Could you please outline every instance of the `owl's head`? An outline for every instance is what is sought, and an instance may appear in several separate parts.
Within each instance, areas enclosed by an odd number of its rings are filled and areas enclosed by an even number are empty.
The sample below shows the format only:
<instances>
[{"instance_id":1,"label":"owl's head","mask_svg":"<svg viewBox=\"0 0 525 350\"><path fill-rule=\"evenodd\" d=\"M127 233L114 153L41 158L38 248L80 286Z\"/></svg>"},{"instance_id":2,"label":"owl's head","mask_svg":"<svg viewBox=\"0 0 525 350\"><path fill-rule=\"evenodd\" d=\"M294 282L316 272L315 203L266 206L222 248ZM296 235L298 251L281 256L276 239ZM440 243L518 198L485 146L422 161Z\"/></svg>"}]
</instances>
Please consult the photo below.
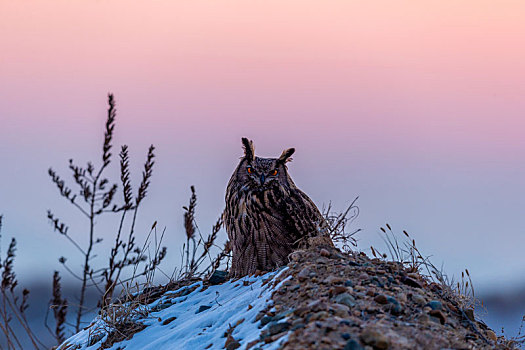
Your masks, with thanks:
<instances>
[{"instance_id":1,"label":"owl's head","mask_svg":"<svg viewBox=\"0 0 525 350\"><path fill-rule=\"evenodd\" d=\"M243 188L247 190L263 191L274 186L283 186L287 187L294 184L288 175L287 170L286 163L292 160L291 157L295 150L294 148L285 149L278 158L261 158L255 156L253 141L246 138L242 138L242 142L244 150L244 154L234 176L237 182L242 184Z\"/></svg>"}]
</instances>

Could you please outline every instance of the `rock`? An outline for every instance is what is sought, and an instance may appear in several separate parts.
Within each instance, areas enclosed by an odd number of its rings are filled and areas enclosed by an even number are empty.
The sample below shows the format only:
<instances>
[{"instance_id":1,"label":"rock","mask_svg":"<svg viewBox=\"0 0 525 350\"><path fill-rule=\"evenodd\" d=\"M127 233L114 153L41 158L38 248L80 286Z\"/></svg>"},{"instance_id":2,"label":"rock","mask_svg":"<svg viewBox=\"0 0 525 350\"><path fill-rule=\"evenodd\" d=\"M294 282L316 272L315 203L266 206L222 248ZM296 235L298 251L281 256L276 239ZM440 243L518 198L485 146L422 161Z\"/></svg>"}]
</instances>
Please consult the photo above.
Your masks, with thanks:
<instances>
[{"instance_id":1,"label":"rock","mask_svg":"<svg viewBox=\"0 0 525 350\"><path fill-rule=\"evenodd\" d=\"M356 300L350 294L346 293L343 293L338 295L334 298L335 303L336 302L347 306L350 308L351 308L356 305Z\"/></svg>"},{"instance_id":2,"label":"rock","mask_svg":"<svg viewBox=\"0 0 525 350\"><path fill-rule=\"evenodd\" d=\"M349 340L351 337L352 336L348 333L342 333L341 336L344 340Z\"/></svg>"},{"instance_id":3,"label":"rock","mask_svg":"<svg viewBox=\"0 0 525 350\"><path fill-rule=\"evenodd\" d=\"M353 287L354 285L354 284L351 280L347 280L344 282L344 286L349 287Z\"/></svg>"},{"instance_id":4,"label":"rock","mask_svg":"<svg viewBox=\"0 0 525 350\"><path fill-rule=\"evenodd\" d=\"M377 303L382 304L386 304L388 303L387 298L385 295L381 294L377 295L374 299Z\"/></svg>"},{"instance_id":5,"label":"rock","mask_svg":"<svg viewBox=\"0 0 525 350\"><path fill-rule=\"evenodd\" d=\"M274 319L273 317L265 315L265 316L261 318L260 323L261 321L261 326L264 326L273 321Z\"/></svg>"},{"instance_id":6,"label":"rock","mask_svg":"<svg viewBox=\"0 0 525 350\"><path fill-rule=\"evenodd\" d=\"M363 280L365 280L369 278L369 275L366 273L365 272L361 273L358 277L358 279Z\"/></svg>"},{"instance_id":7,"label":"rock","mask_svg":"<svg viewBox=\"0 0 525 350\"><path fill-rule=\"evenodd\" d=\"M225 349L230 350L234 350L240 347L242 345L230 335L229 335L226 341L225 345Z\"/></svg>"},{"instance_id":8,"label":"rock","mask_svg":"<svg viewBox=\"0 0 525 350\"><path fill-rule=\"evenodd\" d=\"M346 344L344 348L344 350L365 350L365 348L360 345L356 340L350 339Z\"/></svg>"},{"instance_id":9,"label":"rock","mask_svg":"<svg viewBox=\"0 0 525 350\"><path fill-rule=\"evenodd\" d=\"M329 292L330 295L337 295L343 293L347 291L347 288L343 286L334 286L336 287L332 287Z\"/></svg>"},{"instance_id":10,"label":"rock","mask_svg":"<svg viewBox=\"0 0 525 350\"><path fill-rule=\"evenodd\" d=\"M339 304L332 304L330 307L330 311L336 316L343 318L348 317L349 314L348 313L350 309L347 305Z\"/></svg>"},{"instance_id":11,"label":"rock","mask_svg":"<svg viewBox=\"0 0 525 350\"><path fill-rule=\"evenodd\" d=\"M402 312L402 308L398 301L394 298L389 296L388 298L387 296L387 301L391 304L390 309L390 313L393 315L400 315Z\"/></svg>"},{"instance_id":12,"label":"rock","mask_svg":"<svg viewBox=\"0 0 525 350\"><path fill-rule=\"evenodd\" d=\"M288 322L282 322L280 323L275 323L270 325L268 331L269 331L269 335L272 336L289 330L291 326L292 325Z\"/></svg>"},{"instance_id":13,"label":"rock","mask_svg":"<svg viewBox=\"0 0 525 350\"><path fill-rule=\"evenodd\" d=\"M418 294L413 294L412 296L412 300L417 304L421 306L426 305L426 300L422 295Z\"/></svg>"},{"instance_id":14,"label":"rock","mask_svg":"<svg viewBox=\"0 0 525 350\"><path fill-rule=\"evenodd\" d=\"M407 297L405 293L398 293L396 296L396 297L400 302L405 303L407 302Z\"/></svg>"},{"instance_id":15,"label":"rock","mask_svg":"<svg viewBox=\"0 0 525 350\"><path fill-rule=\"evenodd\" d=\"M314 272L307 267L304 267L297 275L297 277L299 281L303 282L310 277L315 276L315 272Z\"/></svg>"},{"instance_id":16,"label":"rock","mask_svg":"<svg viewBox=\"0 0 525 350\"><path fill-rule=\"evenodd\" d=\"M328 285L341 284L345 281L342 278L331 275L329 276L323 280L323 283Z\"/></svg>"},{"instance_id":17,"label":"rock","mask_svg":"<svg viewBox=\"0 0 525 350\"><path fill-rule=\"evenodd\" d=\"M173 316L171 317L170 317L166 319L162 322L162 325L166 325L170 323L176 319L178 317Z\"/></svg>"},{"instance_id":18,"label":"rock","mask_svg":"<svg viewBox=\"0 0 525 350\"><path fill-rule=\"evenodd\" d=\"M306 326L304 323L298 323L294 325L293 325L290 330L292 331L303 328Z\"/></svg>"},{"instance_id":19,"label":"rock","mask_svg":"<svg viewBox=\"0 0 525 350\"><path fill-rule=\"evenodd\" d=\"M385 335L384 335L378 331L368 328L361 333L360 337L361 341L367 345L369 345L377 349L383 350L388 348L389 344L388 340Z\"/></svg>"},{"instance_id":20,"label":"rock","mask_svg":"<svg viewBox=\"0 0 525 350\"><path fill-rule=\"evenodd\" d=\"M329 257L331 255L329 251L326 249L322 248L320 251L321 256L325 257Z\"/></svg>"},{"instance_id":21,"label":"rock","mask_svg":"<svg viewBox=\"0 0 525 350\"><path fill-rule=\"evenodd\" d=\"M440 310L431 310L429 313L430 316L435 317L438 319L443 326L445 324L447 319L443 312Z\"/></svg>"},{"instance_id":22,"label":"rock","mask_svg":"<svg viewBox=\"0 0 525 350\"><path fill-rule=\"evenodd\" d=\"M211 306L205 305L201 305L197 311L196 310L195 314L202 312L211 308Z\"/></svg>"},{"instance_id":23,"label":"rock","mask_svg":"<svg viewBox=\"0 0 525 350\"><path fill-rule=\"evenodd\" d=\"M436 300L433 300L431 301L424 306L428 306L433 310L442 310L442 303L440 301Z\"/></svg>"},{"instance_id":24,"label":"rock","mask_svg":"<svg viewBox=\"0 0 525 350\"><path fill-rule=\"evenodd\" d=\"M489 329L489 330L486 331L487 337L493 341L497 342L497 337L494 331L493 331Z\"/></svg>"},{"instance_id":25,"label":"rock","mask_svg":"<svg viewBox=\"0 0 525 350\"><path fill-rule=\"evenodd\" d=\"M474 314L474 310L472 309L464 309L463 312L465 313L469 320L474 321L475 319Z\"/></svg>"},{"instance_id":26,"label":"rock","mask_svg":"<svg viewBox=\"0 0 525 350\"><path fill-rule=\"evenodd\" d=\"M212 285L217 285L225 282L228 276L228 272L226 271L215 270L212 275L208 280L208 282Z\"/></svg>"},{"instance_id":27,"label":"rock","mask_svg":"<svg viewBox=\"0 0 525 350\"><path fill-rule=\"evenodd\" d=\"M421 288L423 288L421 284L416 280L410 277L405 277L400 281L405 284L412 287L417 288L423 289Z\"/></svg>"}]
</instances>

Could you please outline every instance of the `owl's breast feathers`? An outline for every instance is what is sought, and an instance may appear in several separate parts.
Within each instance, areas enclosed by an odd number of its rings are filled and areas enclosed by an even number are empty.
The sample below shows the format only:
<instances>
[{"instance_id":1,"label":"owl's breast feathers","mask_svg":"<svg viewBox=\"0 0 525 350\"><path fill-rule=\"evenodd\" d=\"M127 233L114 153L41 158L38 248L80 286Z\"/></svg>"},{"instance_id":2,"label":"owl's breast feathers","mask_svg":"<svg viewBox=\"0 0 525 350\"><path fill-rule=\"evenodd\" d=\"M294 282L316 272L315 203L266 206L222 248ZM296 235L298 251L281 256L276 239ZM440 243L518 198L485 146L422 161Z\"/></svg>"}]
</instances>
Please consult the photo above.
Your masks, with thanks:
<instances>
[{"instance_id":1,"label":"owl's breast feathers","mask_svg":"<svg viewBox=\"0 0 525 350\"><path fill-rule=\"evenodd\" d=\"M290 253L305 242L305 238L320 235L326 226L324 219L315 205L306 194L296 188L285 188L280 185L265 191L228 191L225 218L227 233L232 244L234 260L232 266L238 275L252 273L256 270L269 270L287 263L287 258Z\"/></svg>"}]
</instances>

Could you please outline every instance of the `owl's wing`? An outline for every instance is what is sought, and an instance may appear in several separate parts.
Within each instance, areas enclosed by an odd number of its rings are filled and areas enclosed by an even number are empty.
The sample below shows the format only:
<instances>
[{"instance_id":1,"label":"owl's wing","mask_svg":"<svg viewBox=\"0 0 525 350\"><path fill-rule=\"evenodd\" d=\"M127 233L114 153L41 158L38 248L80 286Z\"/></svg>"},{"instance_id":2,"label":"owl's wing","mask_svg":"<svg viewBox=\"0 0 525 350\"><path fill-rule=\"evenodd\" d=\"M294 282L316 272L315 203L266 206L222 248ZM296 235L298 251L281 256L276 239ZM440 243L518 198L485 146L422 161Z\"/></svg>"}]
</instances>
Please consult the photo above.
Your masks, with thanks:
<instances>
[{"instance_id":1,"label":"owl's wing","mask_svg":"<svg viewBox=\"0 0 525 350\"><path fill-rule=\"evenodd\" d=\"M285 222L293 236L294 239L300 246L305 239L316 236L324 236L328 235L328 224L319 210L310 198L303 192L296 188L291 191L289 196L286 197L284 201L285 209Z\"/></svg>"}]
</instances>

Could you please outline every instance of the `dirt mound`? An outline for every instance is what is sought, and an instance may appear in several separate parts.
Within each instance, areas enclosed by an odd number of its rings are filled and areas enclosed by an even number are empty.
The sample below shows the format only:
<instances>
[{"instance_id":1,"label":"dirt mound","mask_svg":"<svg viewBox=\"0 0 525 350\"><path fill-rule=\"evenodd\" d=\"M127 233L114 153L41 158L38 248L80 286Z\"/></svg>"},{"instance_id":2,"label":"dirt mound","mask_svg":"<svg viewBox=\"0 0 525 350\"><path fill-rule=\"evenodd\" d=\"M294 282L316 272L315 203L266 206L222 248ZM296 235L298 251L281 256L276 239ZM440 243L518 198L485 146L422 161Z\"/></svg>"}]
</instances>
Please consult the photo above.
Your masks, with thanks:
<instances>
[{"instance_id":1,"label":"dirt mound","mask_svg":"<svg viewBox=\"0 0 525 350\"><path fill-rule=\"evenodd\" d=\"M256 315L262 325L270 325L260 334L264 343L271 343L286 336L282 349L477 349L513 349L513 344L502 337L498 338L483 322L476 320L472 309L462 308L459 301L442 286L429 281L418 273L409 273L402 264L378 259L370 259L363 253L344 254L335 249L327 247L294 252L291 256L291 261L287 270L278 277L285 282L273 295L273 306Z\"/></svg>"}]
</instances>

